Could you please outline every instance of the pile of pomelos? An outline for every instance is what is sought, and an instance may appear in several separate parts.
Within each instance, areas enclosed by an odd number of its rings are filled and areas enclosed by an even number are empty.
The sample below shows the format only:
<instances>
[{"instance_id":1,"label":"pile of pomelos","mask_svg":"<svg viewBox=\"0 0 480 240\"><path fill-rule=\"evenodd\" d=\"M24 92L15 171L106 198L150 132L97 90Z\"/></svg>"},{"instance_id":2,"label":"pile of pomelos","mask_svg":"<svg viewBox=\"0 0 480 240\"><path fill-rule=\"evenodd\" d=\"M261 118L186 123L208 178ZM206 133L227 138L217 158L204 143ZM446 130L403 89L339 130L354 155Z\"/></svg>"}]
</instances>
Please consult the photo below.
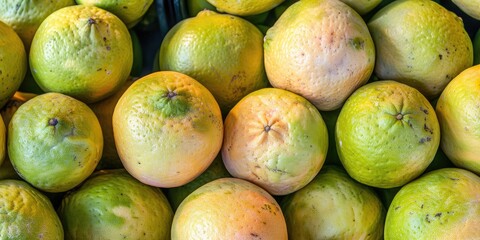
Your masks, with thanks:
<instances>
[{"instance_id":1,"label":"pile of pomelos","mask_svg":"<svg viewBox=\"0 0 480 240\"><path fill-rule=\"evenodd\" d=\"M90 0L28 1L10 0L0 3L0 239L399 239L480 239L480 0L193 0L177 1L145 0Z\"/></svg>"}]
</instances>

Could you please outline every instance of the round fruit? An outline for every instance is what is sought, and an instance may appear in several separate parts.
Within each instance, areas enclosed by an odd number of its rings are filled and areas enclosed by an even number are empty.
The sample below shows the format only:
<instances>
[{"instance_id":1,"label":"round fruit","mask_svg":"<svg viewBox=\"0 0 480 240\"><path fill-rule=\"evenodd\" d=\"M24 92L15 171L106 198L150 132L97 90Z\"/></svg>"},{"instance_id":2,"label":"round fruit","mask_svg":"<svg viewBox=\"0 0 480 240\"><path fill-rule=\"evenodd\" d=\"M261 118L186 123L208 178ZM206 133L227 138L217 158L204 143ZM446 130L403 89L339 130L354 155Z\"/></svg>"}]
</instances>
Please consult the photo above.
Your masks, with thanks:
<instances>
[{"instance_id":1,"label":"round fruit","mask_svg":"<svg viewBox=\"0 0 480 240\"><path fill-rule=\"evenodd\" d=\"M216 7L219 12L224 12L235 15L242 16L249 16L263 13L268 11L274 8L286 0L264 0L260 1L256 0L206 0L211 4Z\"/></svg>"},{"instance_id":2,"label":"round fruit","mask_svg":"<svg viewBox=\"0 0 480 240\"><path fill-rule=\"evenodd\" d=\"M285 89L303 96L315 105L319 110L327 111L339 108L350 94L360 86L367 82L373 70L375 62L375 51L372 39L365 23L359 14L342 2L327 0L307 0L294 3L287 9L267 32L264 43L265 61L265 68L270 83L275 87Z\"/></svg>"},{"instance_id":3,"label":"round fruit","mask_svg":"<svg viewBox=\"0 0 480 240\"><path fill-rule=\"evenodd\" d=\"M480 234L477 227L480 225L480 206L478 202L480 198L480 177L466 170L455 168L445 168L430 172L402 187L395 196L388 210L385 223L385 240L396 239L480 239Z\"/></svg>"},{"instance_id":4,"label":"round fruit","mask_svg":"<svg viewBox=\"0 0 480 240\"><path fill-rule=\"evenodd\" d=\"M351 7L361 15L364 15L370 12L371 11L383 1L384 0L340 0L345 3Z\"/></svg>"},{"instance_id":5,"label":"round fruit","mask_svg":"<svg viewBox=\"0 0 480 240\"><path fill-rule=\"evenodd\" d=\"M6 128L2 117L0 117L0 165L1 167L3 163L6 156Z\"/></svg>"},{"instance_id":6,"label":"round fruit","mask_svg":"<svg viewBox=\"0 0 480 240\"><path fill-rule=\"evenodd\" d=\"M23 181L17 180L0 180L0 239L46 239L59 240L64 239L64 234L62 225L49 199L36 189Z\"/></svg>"},{"instance_id":7,"label":"round fruit","mask_svg":"<svg viewBox=\"0 0 480 240\"><path fill-rule=\"evenodd\" d=\"M473 51L472 42L460 18L437 3L430 0L397 0L378 11L367 24L369 28L373 38L377 52L377 59L375 67L375 74L381 79L395 80L416 88L428 98L432 99L438 97L450 80L462 71L473 65Z\"/></svg>"},{"instance_id":8,"label":"round fruit","mask_svg":"<svg viewBox=\"0 0 480 240\"><path fill-rule=\"evenodd\" d=\"M132 68L133 56L132 42L128 30L120 19L111 13L99 8L92 6L77 5L63 8L49 15L42 23L38 29L32 42L30 53L30 66L34 79L45 92L59 92L76 98L86 103L96 102L111 95L119 89L127 79Z\"/></svg>"},{"instance_id":9,"label":"round fruit","mask_svg":"<svg viewBox=\"0 0 480 240\"><path fill-rule=\"evenodd\" d=\"M0 21L2 21L13 28L18 35L22 40L26 50L29 50L33 38L38 28L43 20L52 13L57 10L64 7L70 6L75 4L75 0L40 1L34 0L0 0Z\"/></svg>"},{"instance_id":10,"label":"round fruit","mask_svg":"<svg viewBox=\"0 0 480 240\"><path fill-rule=\"evenodd\" d=\"M480 0L452 0L453 3L469 16L478 20L480 20Z\"/></svg>"},{"instance_id":11,"label":"round fruit","mask_svg":"<svg viewBox=\"0 0 480 240\"><path fill-rule=\"evenodd\" d=\"M21 40L12 28L0 21L0 107L1 109L14 94L20 86L26 74L27 68L27 58L24 46Z\"/></svg>"},{"instance_id":12,"label":"round fruit","mask_svg":"<svg viewBox=\"0 0 480 240\"><path fill-rule=\"evenodd\" d=\"M115 170L106 170L95 173L82 184L80 188L70 192L63 198L58 211L61 220L64 226L65 235L66 239L170 239L170 230L173 217L173 212L166 198L159 188L146 185L140 182L127 173L123 168Z\"/></svg>"},{"instance_id":13,"label":"round fruit","mask_svg":"<svg viewBox=\"0 0 480 240\"><path fill-rule=\"evenodd\" d=\"M104 99L100 101L88 105L92 110L95 114L101 126L104 144L103 147L102 157L98 165L97 164L97 169L108 169L123 168L123 166L117 151L115 144L113 131L112 118L115 107L118 101L123 94L131 85L134 81L133 79L129 79L115 94Z\"/></svg>"},{"instance_id":14,"label":"round fruit","mask_svg":"<svg viewBox=\"0 0 480 240\"><path fill-rule=\"evenodd\" d=\"M193 192L181 203L174 216L172 227L172 240L195 239L251 239L278 240L287 239L287 230L285 220L280 207L273 197L264 190L256 185L247 181L236 178L221 178L210 182L202 186Z\"/></svg>"},{"instance_id":15,"label":"round fruit","mask_svg":"<svg viewBox=\"0 0 480 240\"><path fill-rule=\"evenodd\" d=\"M476 65L463 71L448 84L438 100L436 109L441 129L441 148L447 156L456 166L467 169L480 175L480 111L478 103L480 96L480 65Z\"/></svg>"},{"instance_id":16,"label":"round fruit","mask_svg":"<svg viewBox=\"0 0 480 240\"><path fill-rule=\"evenodd\" d=\"M287 196L282 200L281 205L284 212L288 230L289 238L294 239L382 239L385 215L385 210L379 198L372 189L351 179L345 171L335 166L324 166L315 179L306 186L292 194Z\"/></svg>"},{"instance_id":17,"label":"round fruit","mask_svg":"<svg viewBox=\"0 0 480 240\"><path fill-rule=\"evenodd\" d=\"M216 179L224 177L231 177L231 176L225 167L220 154L214 159L214 160L211 164L202 174L197 177L192 181L186 184L179 187L170 188L166 189L166 195L174 210L175 211L184 199L191 193L198 188L207 183Z\"/></svg>"},{"instance_id":18,"label":"round fruit","mask_svg":"<svg viewBox=\"0 0 480 240\"><path fill-rule=\"evenodd\" d=\"M440 138L440 130L435 111L427 99L416 89L404 84L393 81L376 81L368 84L360 88L350 96L341 110L336 123L336 146L341 162L349 174L356 180L367 185L382 188L389 188L401 186L419 176L428 166L432 161L439 146Z\"/></svg>"},{"instance_id":19,"label":"round fruit","mask_svg":"<svg viewBox=\"0 0 480 240\"><path fill-rule=\"evenodd\" d=\"M274 195L285 195L293 192L303 187L314 178L321 168L324 162L328 147L328 135L325 123L315 106L302 97L286 90L274 88L264 88L251 93L245 97L230 111L225 120L224 142L222 148L222 157L226 167L232 176L248 180L262 187Z\"/></svg>"},{"instance_id":20,"label":"round fruit","mask_svg":"<svg viewBox=\"0 0 480 240\"><path fill-rule=\"evenodd\" d=\"M73 98L59 93L46 93L37 96L22 104L14 114L8 126L8 151L11 162L20 176L35 187L47 192L63 192L71 189L79 184L93 172L102 154L103 144L103 139L100 125L93 111L84 103Z\"/></svg>"},{"instance_id":21,"label":"round fruit","mask_svg":"<svg viewBox=\"0 0 480 240\"><path fill-rule=\"evenodd\" d=\"M210 92L202 85L191 77L178 72L160 71L145 76L135 81L125 92L118 101L114 111L112 119L114 138L118 153L123 164L127 171L142 182L153 186L169 188L183 185L191 181L202 173L212 162L219 152L222 144L223 132L223 121L219 106Z\"/></svg>"},{"instance_id":22,"label":"round fruit","mask_svg":"<svg viewBox=\"0 0 480 240\"><path fill-rule=\"evenodd\" d=\"M114 14L122 20L128 28L131 28L139 22L150 6L153 2L153 0L75 0L77 4L92 6L95 6L106 10Z\"/></svg>"},{"instance_id":23,"label":"round fruit","mask_svg":"<svg viewBox=\"0 0 480 240\"><path fill-rule=\"evenodd\" d=\"M219 14L205 9L195 17L186 19L175 25L167 34L162 42L159 57L160 69L180 72L190 76L198 81L208 89L215 97L225 115L241 98L253 91L268 86L263 63L263 34L252 24L244 19L226 14Z\"/></svg>"}]
</instances>

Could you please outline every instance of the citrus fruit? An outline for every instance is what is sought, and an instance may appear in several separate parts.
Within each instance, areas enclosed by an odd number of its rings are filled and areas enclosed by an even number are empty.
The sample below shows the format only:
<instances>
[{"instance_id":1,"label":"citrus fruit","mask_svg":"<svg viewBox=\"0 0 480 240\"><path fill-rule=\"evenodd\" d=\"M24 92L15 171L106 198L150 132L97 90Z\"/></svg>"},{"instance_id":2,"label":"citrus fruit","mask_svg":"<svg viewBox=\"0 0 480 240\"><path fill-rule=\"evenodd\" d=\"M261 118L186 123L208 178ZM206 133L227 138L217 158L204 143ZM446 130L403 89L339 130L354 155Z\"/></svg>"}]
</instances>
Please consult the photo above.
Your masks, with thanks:
<instances>
[{"instance_id":1,"label":"citrus fruit","mask_svg":"<svg viewBox=\"0 0 480 240\"><path fill-rule=\"evenodd\" d=\"M123 169L105 170L95 173L78 188L68 193L62 200L58 212L60 218L63 224L66 239L170 239L170 229L173 217L173 212L165 196L160 189L143 184L131 176Z\"/></svg>"},{"instance_id":2,"label":"citrus fruit","mask_svg":"<svg viewBox=\"0 0 480 240\"><path fill-rule=\"evenodd\" d=\"M286 0L265 0L261 1L253 0L207 0L210 4L216 7L217 11L231 14L239 16L245 16L254 15L266 12L274 8Z\"/></svg>"},{"instance_id":3,"label":"citrus fruit","mask_svg":"<svg viewBox=\"0 0 480 240\"><path fill-rule=\"evenodd\" d=\"M187 8L188 13L190 17L194 17L195 16L201 11L206 9L211 10L215 10L215 7L212 5L206 0L186 0Z\"/></svg>"},{"instance_id":4,"label":"citrus fruit","mask_svg":"<svg viewBox=\"0 0 480 240\"><path fill-rule=\"evenodd\" d=\"M441 129L441 148L449 159L458 167L465 168L480 175L480 110L478 107L478 100L480 96L480 65L476 65L463 71L449 83L438 99L436 109Z\"/></svg>"},{"instance_id":5,"label":"citrus fruit","mask_svg":"<svg viewBox=\"0 0 480 240\"><path fill-rule=\"evenodd\" d=\"M439 146L440 138L440 128L434 109L426 98L416 89L405 84L389 80L384 80L370 83L360 88L350 96L341 110L337 120L335 133L336 141L336 148L341 162L351 177L362 183L373 187L388 188L401 186L419 176L428 166L432 161Z\"/></svg>"},{"instance_id":6,"label":"citrus fruit","mask_svg":"<svg viewBox=\"0 0 480 240\"><path fill-rule=\"evenodd\" d=\"M474 46L474 65L480 64L480 28L479 28L476 33L474 37L473 48Z\"/></svg>"},{"instance_id":7,"label":"citrus fruit","mask_svg":"<svg viewBox=\"0 0 480 240\"><path fill-rule=\"evenodd\" d=\"M7 143L10 160L20 176L35 187L47 192L63 192L71 189L79 184L93 172L102 154L103 144L103 139L100 125L93 111L84 103L69 96L58 93L47 93L37 96L22 104L14 114L8 126L8 138Z\"/></svg>"},{"instance_id":8,"label":"citrus fruit","mask_svg":"<svg viewBox=\"0 0 480 240\"><path fill-rule=\"evenodd\" d=\"M93 6L77 5L63 8L54 12L45 19L38 29L32 42L30 53L30 66L33 77L40 87L47 92L59 92L76 98L86 103L91 103L103 99L112 94L120 88L129 76L132 67L133 57L132 42L128 30L123 22L111 13Z\"/></svg>"},{"instance_id":9,"label":"citrus fruit","mask_svg":"<svg viewBox=\"0 0 480 240\"><path fill-rule=\"evenodd\" d=\"M167 188L180 186L186 184L205 171L220 151L223 135L223 121L219 106L210 92L196 80L182 73L167 71L161 71L149 74L135 81L124 93L117 102L112 118L114 138L118 153L123 164L127 171L142 182L154 186Z\"/></svg>"},{"instance_id":10,"label":"citrus fruit","mask_svg":"<svg viewBox=\"0 0 480 240\"><path fill-rule=\"evenodd\" d=\"M0 239L46 239L59 240L64 239L64 234L62 225L56 212L48 198L39 191L23 181L19 180L0 180Z\"/></svg>"},{"instance_id":11,"label":"citrus fruit","mask_svg":"<svg viewBox=\"0 0 480 240\"><path fill-rule=\"evenodd\" d=\"M219 154L205 171L200 175L190 182L186 184L179 187L175 187L166 189L166 195L174 211L177 209L180 204L188 195L201 186L209 182L219 178L226 177L231 177L231 176L225 167L220 154Z\"/></svg>"},{"instance_id":12,"label":"citrus fruit","mask_svg":"<svg viewBox=\"0 0 480 240\"><path fill-rule=\"evenodd\" d=\"M6 128L2 117L0 117L0 165L1 167L3 163L6 156Z\"/></svg>"},{"instance_id":13,"label":"citrus fruit","mask_svg":"<svg viewBox=\"0 0 480 240\"><path fill-rule=\"evenodd\" d=\"M480 234L477 230L480 223L480 206L478 202L480 198L480 177L466 170L455 168L444 168L427 173L402 187L393 199L386 216L385 227L385 239L480 239Z\"/></svg>"},{"instance_id":14,"label":"citrus fruit","mask_svg":"<svg viewBox=\"0 0 480 240\"><path fill-rule=\"evenodd\" d=\"M273 197L263 189L254 184L244 180L236 178L221 178L205 184L187 196L178 208L174 216L172 226L172 240L195 239L262 239L266 240L271 239L278 240L287 239L287 232L285 220L280 207Z\"/></svg>"},{"instance_id":15,"label":"citrus fruit","mask_svg":"<svg viewBox=\"0 0 480 240\"><path fill-rule=\"evenodd\" d=\"M364 15L370 12L371 11L383 1L384 0L360 0L362 1L354 0L340 0L345 3L351 7L361 15Z\"/></svg>"},{"instance_id":16,"label":"citrus fruit","mask_svg":"<svg viewBox=\"0 0 480 240\"><path fill-rule=\"evenodd\" d=\"M250 93L234 106L225 119L224 138L222 149L222 157L226 167L232 176L248 180L262 187L274 195L285 195L293 192L301 188L311 181L320 170L324 162L328 147L328 135L326 127L321 115L314 105L301 96L282 89L272 88L265 88Z\"/></svg>"},{"instance_id":17,"label":"citrus fruit","mask_svg":"<svg viewBox=\"0 0 480 240\"><path fill-rule=\"evenodd\" d=\"M142 18L152 4L154 0L75 0L77 4L81 5L94 6L104 9L114 14L123 21L128 28L131 28L137 24Z\"/></svg>"},{"instance_id":18,"label":"citrus fruit","mask_svg":"<svg viewBox=\"0 0 480 240\"><path fill-rule=\"evenodd\" d=\"M118 155L114 139L112 122L112 118L115 107L118 101L123 94L131 85L136 80L130 78L117 92L103 100L87 105L92 109L100 123L104 142L103 147L102 157L100 161L97 166L97 169L108 169L123 168L123 166L119 156Z\"/></svg>"},{"instance_id":19,"label":"citrus fruit","mask_svg":"<svg viewBox=\"0 0 480 240\"><path fill-rule=\"evenodd\" d=\"M473 51L472 42L464 27L462 20L454 13L449 11L436 2L429 0L396 0L379 11L369 20L368 25L374 41L377 53L377 58L375 68L375 73L380 79L395 80L416 88L429 99L438 97L450 80L462 71L473 65Z\"/></svg>"},{"instance_id":20,"label":"citrus fruit","mask_svg":"<svg viewBox=\"0 0 480 240\"><path fill-rule=\"evenodd\" d=\"M375 62L375 51L372 39L365 23L359 14L342 2L327 0L307 0L297 2L288 7L276 22L267 32L264 43L265 61L265 67L268 78L272 86L288 90L303 96L315 105L319 110L326 111L334 110L340 107L349 95L357 88L367 82L373 70Z\"/></svg>"},{"instance_id":21,"label":"citrus fruit","mask_svg":"<svg viewBox=\"0 0 480 240\"><path fill-rule=\"evenodd\" d=\"M0 0L0 20L12 27L21 39L27 52L28 53L32 40L38 28L43 20L53 12L64 7L70 6L75 4L74 0L39 1L35 0Z\"/></svg>"},{"instance_id":22,"label":"citrus fruit","mask_svg":"<svg viewBox=\"0 0 480 240\"><path fill-rule=\"evenodd\" d=\"M471 17L477 20L480 20L480 0L452 0L453 3L458 7L465 13Z\"/></svg>"},{"instance_id":23,"label":"citrus fruit","mask_svg":"<svg viewBox=\"0 0 480 240\"><path fill-rule=\"evenodd\" d=\"M379 198L371 188L357 182L348 176L346 172L335 166L325 165L315 179L303 188L283 198L281 202L281 206L285 216L289 237L289 239L382 239L385 215L386 212Z\"/></svg>"},{"instance_id":24,"label":"citrus fruit","mask_svg":"<svg viewBox=\"0 0 480 240\"><path fill-rule=\"evenodd\" d=\"M0 21L0 108L2 108L18 89L24 78L27 70L27 59L25 50L21 40L12 28Z\"/></svg>"},{"instance_id":25,"label":"citrus fruit","mask_svg":"<svg viewBox=\"0 0 480 240\"><path fill-rule=\"evenodd\" d=\"M219 14L209 10L203 10L195 17L183 20L170 29L161 44L159 56L160 69L180 72L190 76L198 81L208 89L214 96L221 108L223 113L227 113L240 99L249 93L266 86L268 82L266 78L263 62L263 35L253 24L241 18L226 14Z\"/></svg>"}]
</instances>

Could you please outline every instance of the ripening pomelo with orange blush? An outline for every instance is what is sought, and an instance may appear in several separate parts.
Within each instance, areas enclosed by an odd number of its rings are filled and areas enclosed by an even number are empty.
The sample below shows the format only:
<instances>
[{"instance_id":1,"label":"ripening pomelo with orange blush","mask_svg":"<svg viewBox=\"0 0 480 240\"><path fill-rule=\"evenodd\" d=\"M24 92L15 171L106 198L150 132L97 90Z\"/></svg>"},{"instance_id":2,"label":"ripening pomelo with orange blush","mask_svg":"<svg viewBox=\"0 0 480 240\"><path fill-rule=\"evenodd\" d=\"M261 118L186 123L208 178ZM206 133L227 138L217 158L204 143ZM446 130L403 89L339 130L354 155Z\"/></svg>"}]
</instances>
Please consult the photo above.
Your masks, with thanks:
<instances>
[{"instance_id":1,"label":"ripening pomelo with orange blush","mask_svg":"<svg viewBox=\"0 0 480 240\"><path fill-rule=\"evenodd\" d=\"M388 80L383 80L370 83L358 89L350 96L341 110L337 120L335 132L336 147L340 160L350 176L361 183L378 188L390 188L402 186L420 175L431 163L439 146L440 138L440 128L434 109L424 95L414 88L402 83Z\"/></svg>"},{"instance_id":2,"label":"ripening pomelo with orange blush","mask_svg":"<svg viewBox=\"0 0 480 240\"><path fill-rule=\"evenodd\" d=\"M246 179L259 185L274 195L285 195L300 189L313 179L324 163L328 147L328 135L326 126L321 115L314 105L304 98L287 90L275 88L264 88L251 93L245 97L230 111L225 120L225 126L224 143L222 149L222 157L228 171L235 177Z\"/></svg>"},{"instance_id":3,"label":"ripening pomelo with orange blush","mask_svg":"<svg viewBox=\"0 0 480 240\"><path fill-rule=\"evenodd\" d=\"M113 131L115 143L120 158L127 171L143 183L159 187L176 187L186 184L202 173L211 163L219 152L222 144L223 130L223 121L219 106L210 92L196 80L184 74L170 71L153 72L137 80L127 89L117 102L112 117Z\"/></svg>"},{"instance_id":4,"label":"ripening pomelo with orange blush","mask_svg":"<svg viewBox=\"0 0 480 240\"><path fill-rule=\"evenodd\" d=\"M345 3L335 0L307 0L294 3L286 9L273 26L267 31L264 41L265 68L269 80L272 86L288 90L303 96L315 105L320 111L328 111L338 109L353 91L367 82L373 71L375 60L375 48L366 24L359 14Z\"/></svg>"},{"instance_id":5,"label":"ripening pomelo with orange blush","mask_svg":"<svg viewBox=\"0 0 480 240\"><path fill-rule=\"evenodd\" d=\"M455 77L447 86L440 96L436 106L436 110L442 132L440 146L448 158L458 167L464 168L474 172L480 174L480 107L479 103L480 95L480 65L476 65L465 70Z\"/></svg>"},{"instance_id":6,"label":"ripening pomelo with orange blush","mask_svg":"<svg viewBox=\"0 0 480 240\"><path fill-rule=\"evenodd\" d=\"M210 239L214 240L229 239L243 239L284 240L288 239L285 218L279 205L276 201L270 194L260 187L248 181L236 178L220 178L205 184L200 187L187 196L182 202L175 213L172 225L172 240L197 239Z\"/></svg>"}]
</instances>

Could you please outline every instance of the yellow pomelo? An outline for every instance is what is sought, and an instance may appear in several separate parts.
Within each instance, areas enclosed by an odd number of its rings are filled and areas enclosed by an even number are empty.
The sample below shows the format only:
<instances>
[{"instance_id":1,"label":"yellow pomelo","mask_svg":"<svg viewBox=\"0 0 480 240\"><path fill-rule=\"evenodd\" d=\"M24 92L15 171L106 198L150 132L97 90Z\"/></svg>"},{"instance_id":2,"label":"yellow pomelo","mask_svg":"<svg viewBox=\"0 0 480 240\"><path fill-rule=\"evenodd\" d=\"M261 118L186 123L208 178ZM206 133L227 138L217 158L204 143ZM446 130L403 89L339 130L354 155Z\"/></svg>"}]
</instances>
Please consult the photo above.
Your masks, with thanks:
<instances>
[{"instance_id":1,"label":"yellow pomelo","mask_svg":"<svg viewBox=\"0 0 480 240\"><path fill-rule=\"evenodd\" d=\"M457 6L464 12L468 15L475 19L480 20L480 0L452 0L453 3Z\"/></svg>"},{"instance_id":2,"label":"yellow pomelo","mask_svg":"<svg viewBox=\"0 0 480 240\"><path fill-rule=\"evenodd\" d=\"M346 4L336 0L307 0L294 3L281 15L272 28L268 30L264 40L265 66L267 75L270 82L274 87L285 89L303 96L315 105L319 110L327 111L339 108L350 94L360 86L367 82L373 70L375 62L375 52L374 45L366 24L359 14Z\"/></svg>"},{"instance_id":3,"label":"yellow pomelo","mask_svg":"<svg viewBox=\"0 0 480 240\"><path fill-rule=\"evenodd\" d=\"M66 239L88 239L92 240L99 239L149 239L170 240L170 230L173 217L173 212L165 196L159 188L146 185L140 182L127 173L123 168L116 170L105 170L95 173L78 188L68 193L62 200L58 212L60 218L63 224Z\"/></svg>"},{"instance_id":4,"label":"yellow pomelo","mask_svg":"<svg viewBox=\"0 0 480 240\"><path fill-rule=\"evenodd\" d=\"M47 92L59 92L76 98L86 103L96 102L110 96L120 88L129 76L133 61L133 55L132 42L128 30L123 22L117 17L108 11L92 6L77 5L60 9L48 16L39 27L32 42L30 53L30 66L33 77L40 87Z\"/></svg>"},{"instance_id":5,"label":"yellow pomelo","mask_svg":"<svg viewBox=\"0 0 480 240\"><path fill-rule=\"evenodd\" d=\"M480 225L480 177L466 170L455 168L445 168L426 173L414 181L402 187L393 199L386 216L384 236L385 240L402 239L480 239L480 232L477 230Z\"/></svg>"},{"instance_id":6,"label":"yellow pomelo","mask_svg":"<svg viewBox=\"0 0 480 240\"><path fill-rule=\"evenodd\" d=\"M441 94L436 106L436 110L442 133L441 138L441 147L446 155L456 166L467 169L480 175L480 110L479 106L480 92L480 65L476 65L465 70L452 80Z\"/></svg>"},{"instance_id":7,"label":"yellow pomelo","mask_svg":"<svg viewBox=\"0 0 480 240\"><path fill-rule=\"evenodd\" d=\"M27 68L27 56L22 41L12 28L0 21L0 109L4 106L9 99L13 96L20 86L26 74Z\"/></svg>"},{"instance_id":8,"label":"yellow pomelo","mask_svg":"<svg viewBox=\"0 0 480 240\"><path fill-rule=\"evenodd\" d=\"M75 0L77 4L83 5L94 6L104 9L114 14L118 17L125 23L128 28L131 28L139 22L152 4L154 0Z\"/></svg>"},{"instance_id":9,"label":"yellow pomelo","mask_svg":"<svg viewBox=\"0 0 480 240\"><path fill-rule=\"evenodd\" d=\"M370 12L371 11L383 1L384 0L340 0L345 3L351 7L361 15L364 15Z\"/></svg>"},{"instance_id":10,"label":"yellow pomelo","mask_svg":"<svg viewBox=\"0 0 480 240\"><path fill-rule=\"evenodd\" d=\"M176 187L186 184L205 171L220 151L223 135L223 122L219 106L210 92L202 85L194 79L182 73L166 71L152 73L137 80L128 88L117 102L112 119L114 138L118 153L123 164L127 171L142 182L151 185L159 187Z\"/></svg>"},{"instance_id":11,"label":"yellow pomelo","mask_svg":"<svg viewBox=\"0 0 480 240\"><path fill-rule=\"evenodd\" d=\"M38 1L40 0L0 0L0 20L12 27L22 40L26 50L28 52L33 38L39 26L45 18L55 11L64 7L70 6L75 4L75 0Z\"/></svg>"},{"instance_id":12,"label":"yellow pomelo","mask_svg":"<svg viewBox=\"0 0 480 240\"><path fill-rule=\"evenodd\" d=\"M232 176L248 180L255 183L274 195L285 195L293 192L303 187L311 181L320 170L324 162L328 147L328 135L325 123L315 106L302 97L286 90L274 88L264 88L251 93L245 97L230 111L225 120L225 127L224 140L222 148L222 157L226 167Z\"/></svg>"},{"instance_id":13,"label":"yellow pomelo","mask_svg":"<svg viewBox=\"0 0 480 240\"><path fill-rule=\"evenodd\" d=\"M370 83L358 89L350 96L341 110L337 120L335 133L336 141L336 148L341 162L350 176L361 183L378 188L389 188L401 186L419 176L431 163L439 146L440 138L440 128L434 109L426 98L416 89L398 82L385 80Z\"/></svg>"},{"instance_id":14,"label":"yellow pomelo","mask_svg":"<svg viewBox=\"0 0 480 240\"><path fill-rule=\"evenodd\" d=\"M185 198L175 213L172 225L172 240L197 239L209 239L213 240L228 239L238 239L287 240L287 230L284 216L280 207L273 197L260 187L248 181L236 178L220 178L204 185L197 189Z\"/></svg>"},{"instance_id":15,"label":"yellow pomelo","mask_svg":"<svg viewBox=\"0 0 480 240\"><path fill-rule=\"evenodd\" d=\"M103 142L101 127L93 111L84 103L69 96L58 93L47 93L37 96L22 104L14 114L8 126L8 154L13 165L20 176L35 187L47 192L63 192L71 189L79 184L93 172L102 154Z\"/></svg>"},{"instance_id":16,"label":"yellow pomelo","mask_svg":"<svg viewBox=\"0 0 480 240\"><path fill-rule=\"evenodd\" d=\"M180 72L190 76L198 81L208 89L214 96L225 115L241 98L253 91L268 86L263 61L263 35L253 24L241 18L226 14L219 14L209 10L203 10L195 17L183 20L174 26L167 34L161 44L159 56L160 69Z\"/></svg>"},{"instance_id":17,"label":"yellow pomelo","mask_svg":"<svg viewBox=\"0 0 480 240\"><path fill-rule=\"evenodd\" d=\"M231 14L241 16L247 16L254 15L266 12L274 8L286 0L264 0L260 1L256 0L206 0L211 4L216 7L217 11L221 12L225 12Z\"/></svg>"},{"instance_id":18,"label":"yellow pomelo","mask_svg":"<svg viewBox=\"0 0 480 240\"><path fill-rule=\"evenodd\" d=\"M464 27L462 20L456 15L432 0L396 0L379 11L369 20L368 25L374 41L377 52L377 59L375 69L375 73L379 79L395 80L416 88L429 99L437 98L451 79L473 64L473 49L472 42Z\"/></svg>"},{"instance_id":19,"label":"yellow pomelo","mask_svg":"<svg viewBox=\"0 0 480 240\"><path fill-rule=\"evenodd\" d=\"M39 191L23 181L19 180L0 180L0 239L43 239L60 240L64 239L64 234L62 225L58 216L49 199Z\"/></svg>"},{"instance_id":20,"label":"yellow pomelo","mask_svg":"<svg viewBox=\"0 0 480 240\"><path fill-rule=\"evenodd\" d=\"M123 168L123 166L119 156L118 155L114 139L112 122L112 118L115 107L118 101L123 94L133 83L135 79L129 79L115 94L107 98L97 102L88 105L93 111L97 117L101 126L103 138L104 143L103 146L102 158L97 166L97 169L108 169Z\"/></svg>"},{"instance_id":21,"label":"yellow pomelo","mask_svg":"<svg viewBox=\"0 0 480 240\"><path fill-rule=\"evenodd\" d=\"M386 212L379 198L371 188L357 182L348 176L346 172L338 167L325 165L315 179L303 188L289 195L282 199L281 206L285 216L290 239L382 239L385 215Z\"/></svg>"}]
</instances>

